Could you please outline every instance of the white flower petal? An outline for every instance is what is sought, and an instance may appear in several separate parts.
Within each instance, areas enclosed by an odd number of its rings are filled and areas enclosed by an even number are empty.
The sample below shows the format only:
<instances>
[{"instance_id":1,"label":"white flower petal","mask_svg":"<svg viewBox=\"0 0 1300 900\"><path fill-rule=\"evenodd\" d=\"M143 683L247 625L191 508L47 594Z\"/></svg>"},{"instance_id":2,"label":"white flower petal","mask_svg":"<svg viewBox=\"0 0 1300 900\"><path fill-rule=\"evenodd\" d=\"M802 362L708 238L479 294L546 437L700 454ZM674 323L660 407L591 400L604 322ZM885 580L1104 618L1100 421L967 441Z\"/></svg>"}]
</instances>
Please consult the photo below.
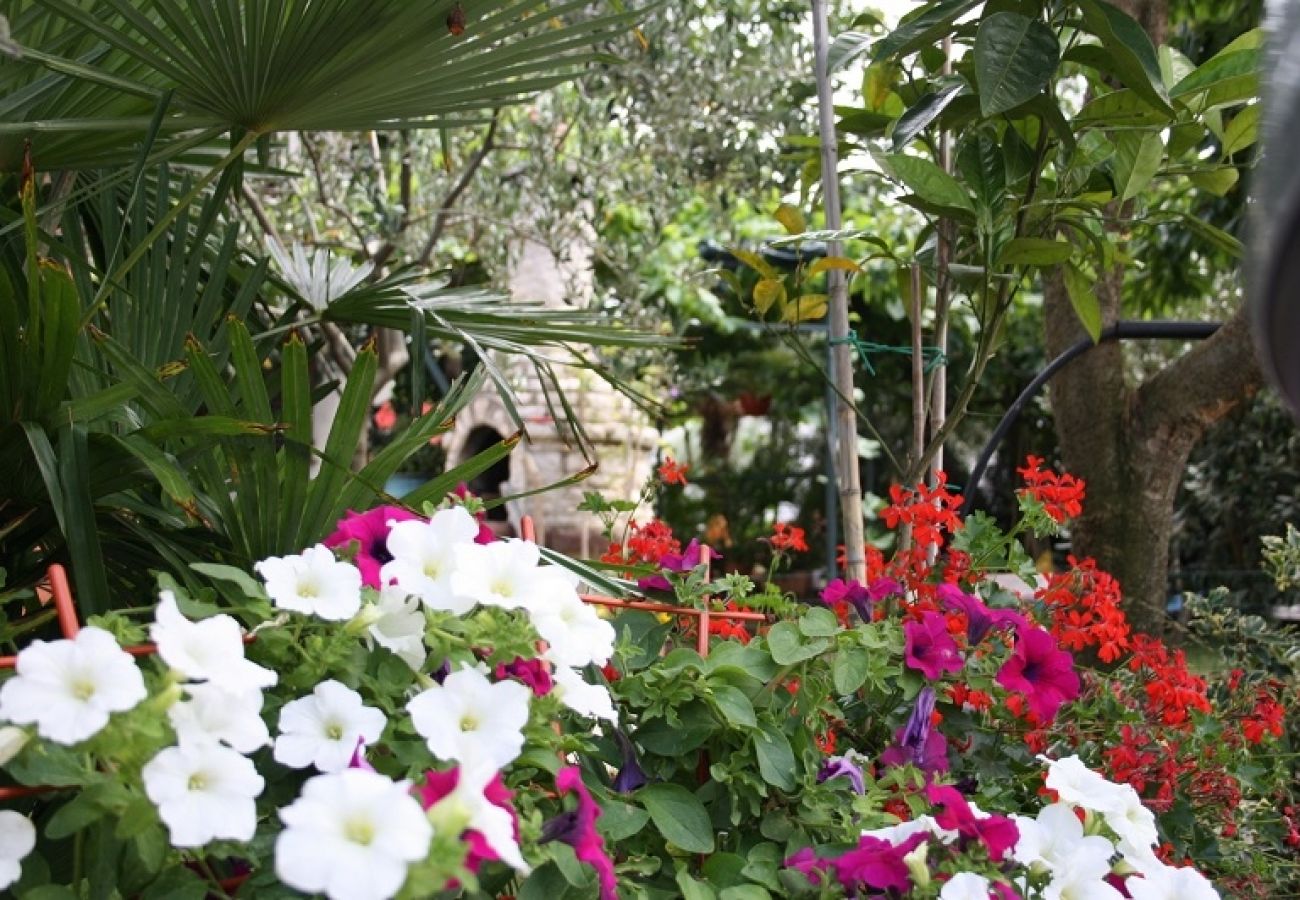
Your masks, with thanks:
<instances>
[{"instance_id":1,"label":"white flower petal","mask_svg":"<svg viewBox=\"0 0 1300 900\"><path fill-rule=\"evenodd\" d=\"M604 686L591 684L585 681L578 671L558 665L553 674L556 695L564 705L583 716L602 719L617 724L618 716L609 693Z\"/></svg>"},{"instance_id":2,"label":"white flower petal","mask_svg":"<svg viewBox=\"0 0 1300 900\"><path fill-rule=\"evenodd\" d=\"M162 750L143 767L142 774L146 793L158 809L160 817L168 827L172 845L178 847L197 847L218 839L250 841L255 831L256 815L255 799L262 791L265 783L250 761L236 751L212 742L187 743Z\"/></svg>"},{"instance_id":3,"label":"white flower petal","mask_svg":"<svg viewBox=\"0 0 1300 900\"><path fill-rule=\"evenodd\" d=\"M0 890L17 881L21 874L21 861L34 849L36 841L36 832L32 823L28 818L13 810L0 810Z\"/></svg>"},{"instance_id":4,"label":"white flower petal","mask_svg":"<svg viewBox=\"0 0 1300 900\"><path fill-rule=\"evenodd\" d=\"M362 579L360 571L352 564L338 560L329 548L318 545L307 549L299 556L274 557L258 562L254 567L265 582L267 591L276 607L312 615L331 621L346 621L360 610Z\"/></svg>"},{"instance_id":5,"label":"white flower petal","mask_svg":"<svg viewBox=\"0 0 1300 900\"><path fill-rule=\"evenodd\" d=\"M312 695L292 701L282 708L279 721L280 735L275 739L274 758L282 764L294 768L303 768L313 764L322 771L335 771L346 768L359 743L370 744L378 740L386 725L386 718L380 710L364 706L361 696L338 681L328 680L317 685Z\"/></svg>"},{"instance_id":6,"label":"white flower petal","mask_svg":"<svg viewBox=\"0 0 1300 900\"><path fill-rule=\"evenodd\" d=\"M500 769L516 758L522 750L524 739L522 731L528 720L531 690L515 681L490 682L482 672L466 667L447 676L442 685L432 686L408 702L407 707L416 731L425 738L430 751L441 759L466 764L480 764Z\"/></svg>"}]
</instances>

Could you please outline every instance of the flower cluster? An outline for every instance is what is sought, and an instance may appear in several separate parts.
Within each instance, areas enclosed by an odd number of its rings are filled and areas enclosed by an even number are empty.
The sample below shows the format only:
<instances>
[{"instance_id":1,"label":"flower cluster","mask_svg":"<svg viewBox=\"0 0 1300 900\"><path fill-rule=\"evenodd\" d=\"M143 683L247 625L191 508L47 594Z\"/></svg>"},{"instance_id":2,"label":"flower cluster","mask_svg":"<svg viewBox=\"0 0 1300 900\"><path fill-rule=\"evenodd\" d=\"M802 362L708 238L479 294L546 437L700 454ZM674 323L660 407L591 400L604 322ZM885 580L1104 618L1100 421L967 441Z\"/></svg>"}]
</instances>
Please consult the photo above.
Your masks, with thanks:
<instances>
[{"instance_id":1,"label":"flower cluster","mask_svg":"<svg viewBox=\"0 0 1300 900\"><path fill-rule=\"evenodd\" d=\"M1025 466L1017 468L1017 472L1025 482L1026 488L1018 493L1023 505L1027 500L1041 507L1042 511L1057 524L1062 524L1071 519L1076 518L1082 513L1085 490L1085 481L1067 473L1059 474L1042 468L1044 460L1030 454Z\"/></svg>"},{"instance_id":2,"label":"flower cluster","mask_svg":"<svg viewBox=\"0 0 1300 900\"><path fill-rule=\"evenodd\" d=\"M255 565L266 594L249 597L241 613L256 621L259 607L276 615L259 623L255 643L234 616L189 599L175 586L162 589L149 632L161 664L156 673L145 672L108 631L90 625L68 640L34 643L19 654L16 675L0 685L0 717L17 725L35 725L39 739L83 750L121 772L124 804L138 789L155 809L173 847L194 853L219 841L230 847L273 835L275 876L290 887L340 900L398 895L415 867L434 888L476 874L487 861L528 873L516 811L503 778L524 750L527 732L566 708L582 718L618 722L609 691L582 673L611 661L614 629L579 597L577 577L556 566L542 565L538 548L527 541L481 542L479 523L460 505L422 517L388 508L348 517L327 541L295 555L268 558ZM31 850L30 821L7 813L0 820L0 882L18 877L17 859ZM612 869L594 832L590 809L571 839L584 842L579 855L612 883ZM142 717L164 714L166 726L139 730L123 718L112 740L87 743L138 706ZM132 782L130 755L146 733L161 737ZM297 781L296 800L262 802L266 785ZM258 660L277 658L277 650L300 658L282 677ZM389 675L380 681L354 667L357 656ZM556 781L562 791L582 790L573 770ZM415 753L405 735L418 735L424 749ZM430 655L438 667L426 675Z\"/></svg>"}]
</instances>

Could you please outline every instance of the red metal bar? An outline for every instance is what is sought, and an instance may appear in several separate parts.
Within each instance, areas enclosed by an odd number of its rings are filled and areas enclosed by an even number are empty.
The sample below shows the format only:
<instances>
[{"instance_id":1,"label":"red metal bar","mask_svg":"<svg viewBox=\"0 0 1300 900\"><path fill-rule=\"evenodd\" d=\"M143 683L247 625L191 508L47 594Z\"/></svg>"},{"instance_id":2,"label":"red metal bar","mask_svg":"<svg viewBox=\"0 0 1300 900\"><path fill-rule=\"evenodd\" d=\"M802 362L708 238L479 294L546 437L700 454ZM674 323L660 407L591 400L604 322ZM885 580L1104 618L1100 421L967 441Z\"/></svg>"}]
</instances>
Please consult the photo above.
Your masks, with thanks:
<instances>
[{"instance_id":1,"label":"red metal bar","mask_svg":"<svg viewBox=\"0 0 1300 900\"><path fill-rule=\"evenodd\" d=\"M69 639L75 638L81 627L78 618L66 571L61 564L52 564L48 570L48 575L60 628L64 636Z\"/></svg>"},{"instance_id":2,"label":"red metal bar","mask_svg":"<svg viewBox=\"0 0 1300 900\"><path fill-rule=\"evenodd\" d=\"M705 613L701 609L647 601L623 600L597 595L581 594L580 598L586 603L614 608L620 608L693 617L700 617ZM761 612L745 610L710 610L707 614L715 618L738 621L767 621L768 615Z\"/></svg>"},{"instance_id":3,"label":"red metal bar","mask_svg":"<svg viewBox=\"0 0 1300 900\"><path fill-rule=\"evenodd\" d=\"M67 786L63 788L56 786L41 785L39 786L10 786L0 787L0 802L57 791L63 789L72 789L76 786Z\"/></svg>"}]
</instances>

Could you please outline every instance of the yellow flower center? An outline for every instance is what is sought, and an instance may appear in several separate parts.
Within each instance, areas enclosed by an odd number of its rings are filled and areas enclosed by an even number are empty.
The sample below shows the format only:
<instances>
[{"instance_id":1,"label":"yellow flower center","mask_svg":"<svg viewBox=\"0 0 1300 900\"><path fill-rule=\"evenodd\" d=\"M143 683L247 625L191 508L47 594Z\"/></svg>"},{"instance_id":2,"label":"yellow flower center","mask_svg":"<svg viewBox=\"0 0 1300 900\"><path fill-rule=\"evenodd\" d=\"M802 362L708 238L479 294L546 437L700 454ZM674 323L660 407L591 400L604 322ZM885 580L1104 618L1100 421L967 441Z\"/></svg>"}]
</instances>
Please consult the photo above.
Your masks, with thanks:
<instances>
[{"instance_id":1,"label":"yellow flower center","mask_svg":"<svg viewBox=\"0 0 1300 900\"><path fill-rule=\"evenodd\" d=\"M188 778L187 786L190 791L202 791L206 789L208 784L208 780L206 774L201 772L195 772Z\"/></svg>"},{"instance_id":2,"label":"yellow flower center","mask_svg":"<svg viewBox=\"0 0 1300 900\"><path fill-rule=\"evenodd\" d=\"M334 722L330 722L326 724L325 731L326 736L332 740L339 740L344 736L345 731L341 724Z\"/></svg>"},{"instance_id":3,"label":"yellow flower center","mask_svg":"<svg viewBox=\"0 0 1300 900\"><path fill-rule=\"evenodd\" d=\"M84 677L74 679L71 685L71 693L77 700L84 701L89 700L96 692L96 685L91 679Z\"/></svg>"},{"instance_id":4,"label":"yellow flower center","mask_svg":"<svg viewBox=\"0 0 1300 900\"><path fill-rule=\"evenodd\" d=\"M345 824L344 833L347 840L366 847L375 840L375 828L373 822L366 818L355 818L350 820Z\"/></svg>"},{"instance_id":5,"label":"yellow flower center","mask_svg":"<svg viewBox=\"0 0 1300 900\"><path fill-rule=\"evenodd\" d=\"M462 732L471 732L478 728L479 723L476 717L471 714L467 713L461 717L459 724Z\"/></svg>"}]
</instances>

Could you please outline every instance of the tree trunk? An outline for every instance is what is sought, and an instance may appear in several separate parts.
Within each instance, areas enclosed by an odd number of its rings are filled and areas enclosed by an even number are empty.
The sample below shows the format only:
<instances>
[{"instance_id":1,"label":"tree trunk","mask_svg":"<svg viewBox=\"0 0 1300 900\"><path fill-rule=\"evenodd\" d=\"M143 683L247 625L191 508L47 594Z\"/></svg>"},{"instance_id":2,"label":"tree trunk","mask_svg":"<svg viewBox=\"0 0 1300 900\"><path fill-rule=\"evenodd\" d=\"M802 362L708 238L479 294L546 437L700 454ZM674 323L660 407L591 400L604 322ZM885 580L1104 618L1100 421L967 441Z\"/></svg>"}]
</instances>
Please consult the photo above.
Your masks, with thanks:
<instances>
[{"instance_id":1,"label":"tree trunk","mask_svg":"<svg viewBox=\"0 0 1300 900\"><path fill-rule=\"evenodd\" d=\"M1254 394L1262 382L1242 310L1238 310L1222 329L1137 387L1125 382L1123 350L1119 342L1109 342L1092 349L1061 371L1050 385L1050 395L1064 466L1087 482L1086 510L1071 530L1073 551L1077 557L1091 557L1117 578L1124 593L1127 614L1137 629L1159 636L1164 630L1169 562L1168 553L1175 499L1190 452L1211 425ZM1045 284L1045 331L1048 354L1053 358L1085 335L1078 323L1059 275L1052 275ZM1096 285L1106 326L1119 316L1123 272L1115 269Z\"/></svg>"}]
</instances>

